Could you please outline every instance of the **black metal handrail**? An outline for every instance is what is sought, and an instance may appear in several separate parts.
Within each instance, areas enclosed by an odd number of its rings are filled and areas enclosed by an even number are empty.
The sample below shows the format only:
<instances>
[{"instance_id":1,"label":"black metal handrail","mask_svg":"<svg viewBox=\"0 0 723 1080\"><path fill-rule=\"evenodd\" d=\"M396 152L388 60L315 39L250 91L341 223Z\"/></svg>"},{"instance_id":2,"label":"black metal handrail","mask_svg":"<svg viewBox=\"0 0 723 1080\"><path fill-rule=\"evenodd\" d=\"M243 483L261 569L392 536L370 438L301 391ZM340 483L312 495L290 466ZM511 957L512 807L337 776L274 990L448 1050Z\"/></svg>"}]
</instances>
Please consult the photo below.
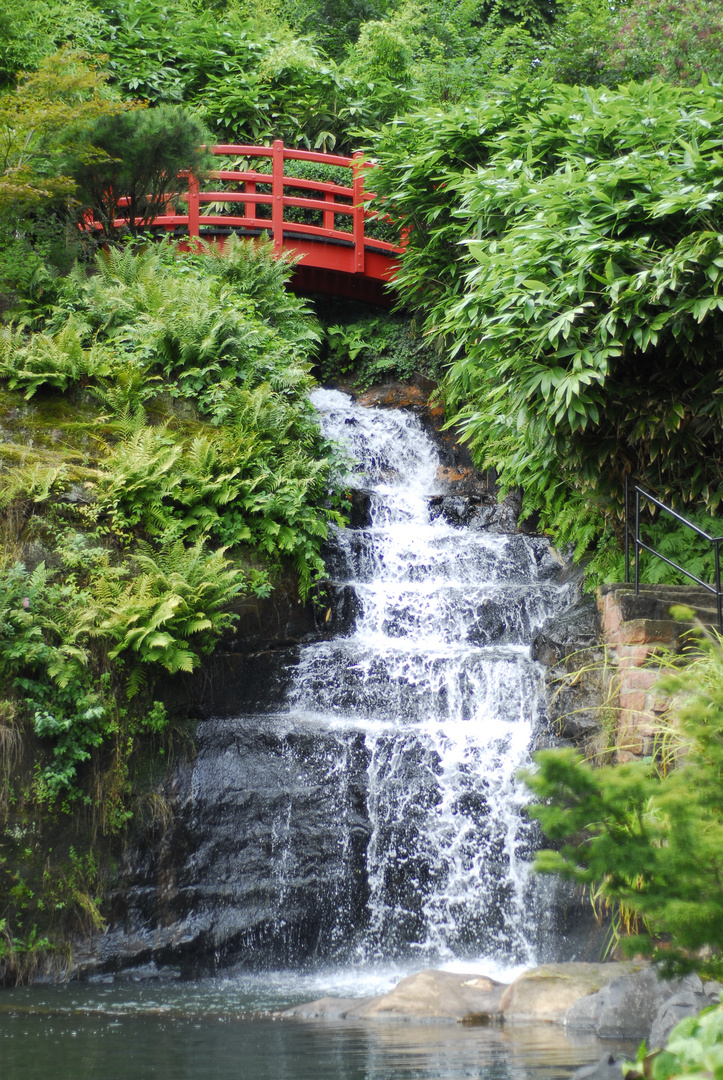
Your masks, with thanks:
<instances>
[{"instance_id":1,"label":"black metal handrail","mask_svg":"<svg viewBox=\"0 0 723 1080\"><path fill-rule=\"evenodd\" d=\"M634 581L635 593L639 594L639 567L640 551L643 550L655 556L697 583L701 587L716 596L718 628L723 631L723 594L721 590L720 545L723 541L723 536L713 536L702 529L662 502L638 484L632 484L635 497L634 562ZM713 545L715 570L715 584L706 583L691 572L660 553L640 539L640 497L645 499L689 528L699 536ZM630 520L629 481L627 473L625 479L625 583L630 584Z\"/></svg>"}]
</instances>

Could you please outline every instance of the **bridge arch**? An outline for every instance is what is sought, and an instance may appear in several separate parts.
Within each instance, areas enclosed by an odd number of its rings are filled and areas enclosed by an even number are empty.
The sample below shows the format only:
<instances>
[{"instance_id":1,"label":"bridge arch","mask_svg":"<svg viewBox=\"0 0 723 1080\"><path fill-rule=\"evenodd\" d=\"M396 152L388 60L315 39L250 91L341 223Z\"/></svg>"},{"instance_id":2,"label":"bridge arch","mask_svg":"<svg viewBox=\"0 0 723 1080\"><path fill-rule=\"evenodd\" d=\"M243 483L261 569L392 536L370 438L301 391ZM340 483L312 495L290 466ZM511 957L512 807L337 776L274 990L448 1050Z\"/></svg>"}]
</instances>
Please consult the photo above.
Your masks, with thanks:
<instances>
[{"instance_id":1,"label":"bridge arch","mask_svg":"<svg viewBox=\"0 0 723 1080\"><path fill-rule=\"evenodd\" d=\"M232 232L251 237L267 233L273 242L275 253L290 252L299 258L291 283L298 290L325 292L390 307L392 298L385 286L394 279L403 246L378 237L381 216L368 208L369 197L365 196L364 179L371 167L359 152L350 157L288 148L278 139L269 148L240 144L220 144L208 148L216 156L242 159L239 167L212 170L202 184L191 174L186 178L187 188L173 199L186 204L184 212L169 205L167 213L157 216L150 227L173 234L182 243L192 244L197 237L221 241ZM310 162L349 170L349 185L288 175L284 169L288 161ZM310 223L308 217L313 216L318 223Z\"/></svg>"}]
</instances>

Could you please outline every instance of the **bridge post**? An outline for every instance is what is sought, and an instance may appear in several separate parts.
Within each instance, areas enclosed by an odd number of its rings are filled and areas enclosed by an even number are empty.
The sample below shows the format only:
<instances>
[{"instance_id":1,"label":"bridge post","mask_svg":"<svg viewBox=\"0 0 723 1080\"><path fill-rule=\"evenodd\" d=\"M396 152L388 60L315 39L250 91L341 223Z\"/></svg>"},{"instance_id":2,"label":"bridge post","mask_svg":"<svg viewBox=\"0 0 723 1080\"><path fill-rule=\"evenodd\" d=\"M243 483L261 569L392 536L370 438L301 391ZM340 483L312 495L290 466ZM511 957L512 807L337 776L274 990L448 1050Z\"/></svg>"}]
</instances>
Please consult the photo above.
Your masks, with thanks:
<instances>
[{"instance_id":1,"label":"bridge post","mask_svg":"<svg viewBox=\"0 0 723 1080\"><path fill-rule=\"evenodd\" d=\"M193 239L198 239L200 235L200 211L199 188L199 179L189 172L188 177L188 227L189 241Z\"/></svg>"},{"instance_id":2,"label":"bridge post","mask_svg":"<svg viewBox=\"0 0 723 1080\"><path fill-rule=\"evenodd\" d=\"M363 152L357 151L352 156L353 184L352 182L354 212L353 217L353 234L355 254L355 273L364 273L365 265L364 224L364 178L361 160L363 156Z\"/></svg>"},{"instance_id":3,"label":"bridge post","mask_svg":"<svg viewBox=\"0 0 723 1080\"><path fill-rule=\"evenodd\" d=\"M283 140L274 140L273 145L272 168L272 225L274 254L277 258L282 254L283 246L283 211L284 147Z\"/></svg>"}]
</instances>

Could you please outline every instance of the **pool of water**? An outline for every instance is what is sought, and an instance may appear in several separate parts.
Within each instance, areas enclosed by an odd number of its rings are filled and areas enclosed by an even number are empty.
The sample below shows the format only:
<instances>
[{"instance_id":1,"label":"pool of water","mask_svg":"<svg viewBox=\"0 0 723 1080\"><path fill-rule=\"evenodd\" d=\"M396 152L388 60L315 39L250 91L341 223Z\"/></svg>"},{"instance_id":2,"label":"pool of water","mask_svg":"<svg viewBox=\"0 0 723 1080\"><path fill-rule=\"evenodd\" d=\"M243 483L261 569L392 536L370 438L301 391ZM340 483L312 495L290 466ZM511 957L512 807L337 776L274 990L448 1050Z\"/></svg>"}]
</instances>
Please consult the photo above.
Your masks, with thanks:
<instances>
[{"instance_id":1,"label":"pool of water","mask_svg":"<svg viewBox=\"0 0 723 1080\"><path fill-rule=\"evenodd\" d=\"M281 1019L277 1011L310 997L311 986L289 985L282 975L207 980L193 983L115 982L22 988L0 992L0 1075L3 1080L151 1080L423 1080L528 1080L564 1080L578 1066L595 1061L608 1051L634 1053L634 1045L602 1043L592 1037L566 1035L558 1026L468 1026L452 1023L309 1021Z\"/></svg>"}]
</instances>

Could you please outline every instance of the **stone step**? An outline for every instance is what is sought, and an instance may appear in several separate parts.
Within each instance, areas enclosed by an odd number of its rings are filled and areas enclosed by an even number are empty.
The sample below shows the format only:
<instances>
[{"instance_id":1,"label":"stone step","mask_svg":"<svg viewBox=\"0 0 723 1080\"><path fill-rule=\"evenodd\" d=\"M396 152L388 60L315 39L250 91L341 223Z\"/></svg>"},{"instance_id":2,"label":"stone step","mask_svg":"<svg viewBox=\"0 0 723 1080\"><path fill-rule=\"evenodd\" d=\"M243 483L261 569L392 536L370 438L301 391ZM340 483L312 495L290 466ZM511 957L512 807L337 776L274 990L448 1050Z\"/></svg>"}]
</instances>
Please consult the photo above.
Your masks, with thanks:
<instances>
[{"instance_id":1,"label":"stone step","mask_svg":"<svg viewBox=\"0 0 723 1080\"><path fill-rule=\"evenodd\" d=\"M601 595L614 594L622 622L644 620L659 623L675 623L670 609L677 605L689 607L695 612L696 618L707 627L717 626L717 608L715 595L700 587L683 585L679 586L671 585L641 586L638 595L634 591L634 585L625 583L613 583L600 586ZM685 621L679 626L692 626L692 623Z\"/></svg>"}]
</instances>

